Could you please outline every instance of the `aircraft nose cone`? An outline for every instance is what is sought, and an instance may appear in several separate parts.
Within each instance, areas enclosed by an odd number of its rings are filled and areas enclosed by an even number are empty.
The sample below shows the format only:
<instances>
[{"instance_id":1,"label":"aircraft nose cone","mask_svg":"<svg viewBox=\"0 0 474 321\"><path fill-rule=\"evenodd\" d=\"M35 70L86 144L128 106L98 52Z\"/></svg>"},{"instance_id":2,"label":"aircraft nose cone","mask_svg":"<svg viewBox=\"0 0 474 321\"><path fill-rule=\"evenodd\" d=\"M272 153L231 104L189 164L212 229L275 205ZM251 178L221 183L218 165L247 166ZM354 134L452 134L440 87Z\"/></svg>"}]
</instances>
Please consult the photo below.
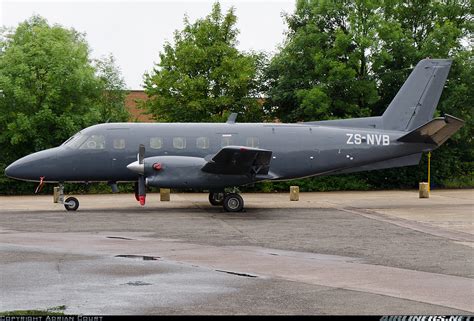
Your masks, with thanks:
<instances>
[{"instance_id":1,"label":"aircraft nose cone","mask_svg":"<svg viewBox=\"0 0 474 321\"><path fill-rule=\"evenodd\" d=\"M51 176L52 172L54 169L57 152L56 149L48 149L50 150L41 151L24 157L14 162L8 166L5 170L5 176L16 179L32 181L39 181L42 176L46 177Z\"/></svg>"},{"instance_id":2,"label":"aircraft nose cone","mask_svg":"<svg viewBox=\"0 0 474 321\"><path fill-rule=\"evenodd\" d=\"M5 174L7 177L14 178L21 178L22 176L24 163L23 159L25 158L22 158L18 160L9 165L5 170Z\"/></svg>"},{"instance_id":3,"label":"aircraft nose cone","mask_svg":"<svg viewBox=\"0 0 474 321\"><path fill-rule=\"evenodd\" d=\"M16 167L14 164L15 163L10 164L5 170L5 175L8 177L14 177L15 173Z\"/></svg>"},{"instance_id":4,"label":"aircraft nose cone","mask_svg":"<svg viewBox=\"0 0 474 321\"><path fill-rule=\"evenodd\" d=\"M137 173L138 174L144 174L144 164L140 164L138 163L140 162L136 161L132 163L131 162L128 166L127 164L127 168L133 172Z\"/></svg>"}]
</instances>

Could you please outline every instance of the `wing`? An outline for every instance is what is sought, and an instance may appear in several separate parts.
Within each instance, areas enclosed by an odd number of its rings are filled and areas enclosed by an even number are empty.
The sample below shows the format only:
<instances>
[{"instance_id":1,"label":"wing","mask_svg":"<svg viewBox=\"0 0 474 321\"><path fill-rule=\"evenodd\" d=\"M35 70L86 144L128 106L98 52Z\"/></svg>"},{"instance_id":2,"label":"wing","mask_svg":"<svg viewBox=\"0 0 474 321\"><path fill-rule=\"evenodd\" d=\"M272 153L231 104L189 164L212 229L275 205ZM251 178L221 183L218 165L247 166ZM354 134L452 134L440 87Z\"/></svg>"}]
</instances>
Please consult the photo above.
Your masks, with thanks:
<instances>
[{"instance_id":1,"label":"wing","mask_svg":"<svg viewBox=\"0 0 474 321\"><path fill-rule=\"evenodd\" d=\"M272 153L271 151L262 149L239 146L227 146L223 148L204 165L201 170L208 173L230 175L267 175L269 170Z\"/></svg>"}]
</instances>

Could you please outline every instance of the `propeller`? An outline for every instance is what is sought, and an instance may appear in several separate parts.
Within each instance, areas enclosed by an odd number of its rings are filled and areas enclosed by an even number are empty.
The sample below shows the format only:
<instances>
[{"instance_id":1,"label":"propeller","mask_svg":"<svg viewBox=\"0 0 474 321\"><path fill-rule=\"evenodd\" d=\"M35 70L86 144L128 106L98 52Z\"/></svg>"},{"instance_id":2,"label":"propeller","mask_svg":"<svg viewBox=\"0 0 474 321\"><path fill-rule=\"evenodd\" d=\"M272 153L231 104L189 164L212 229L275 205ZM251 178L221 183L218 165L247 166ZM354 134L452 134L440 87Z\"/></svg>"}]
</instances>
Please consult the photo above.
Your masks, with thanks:
<instances>
[{"instance_id":1,"label":"propeller","mask_svg":"<svg viewBox=\"0 0 474 321\"><path fill-rule=\"evenodd\" d=\"M139 151L137 157L139 164L144 164L144 158L145 150L145 146L142 144L140 144L139 147Z\"/></svg>"},{"instance_id":2,"label":"propeller","mask_svg":"<svg viewBox=\"0 0 474 321\"><path fill-rule=\"evenodd\" d=\"M136 195L137 199L140 203L141 206L145 205L146 193L145 179L144 172L144 162L145 146L140 143L136 161L126 166L128 169L138 174L138 180L136 184Z\"/></svg>"}]
</instances>

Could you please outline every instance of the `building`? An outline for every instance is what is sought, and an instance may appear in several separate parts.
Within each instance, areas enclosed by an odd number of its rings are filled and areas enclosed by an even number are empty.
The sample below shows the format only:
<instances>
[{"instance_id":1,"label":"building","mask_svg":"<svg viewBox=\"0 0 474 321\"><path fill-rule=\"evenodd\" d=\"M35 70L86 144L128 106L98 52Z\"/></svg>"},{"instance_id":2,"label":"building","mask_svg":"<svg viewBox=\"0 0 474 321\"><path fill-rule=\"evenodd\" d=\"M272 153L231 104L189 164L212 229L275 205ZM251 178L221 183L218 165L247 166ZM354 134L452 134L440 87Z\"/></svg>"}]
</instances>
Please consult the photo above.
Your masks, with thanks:
<instances>
[{"instance_id":1,"label":"building","mask_svg":"<svg viewBox=\"0 0 474 321\"><path fill-rule=\"evenodd\" d=\"M125 99L125 106L130 113L130 117L129 121L134 122L155 122L151 115L147 115L145 110L141 109L137 106L137 101L143 100L144 101L148 100L148 96L146 94L143 90L129 90L127 95ZM258 98L259 104L263 106L265 100L262 98ZM274 122L281 122L277 119L275 119Z\"/></svg>"},{"instance_id":2,"label":"building","mask_svg":"<svg viewBox=\"0 0 474 321\"><path fill-rule=\"evenodd\" d=\"M143 90L130 90L128 94L125 99L125 106L130 113L130 117L129 121L138 122L154 122L151 116L146 114L145 110L140 109L137 105L137 101L144 100L146 101L149 98Z\"/></svg>"}]
</instances>

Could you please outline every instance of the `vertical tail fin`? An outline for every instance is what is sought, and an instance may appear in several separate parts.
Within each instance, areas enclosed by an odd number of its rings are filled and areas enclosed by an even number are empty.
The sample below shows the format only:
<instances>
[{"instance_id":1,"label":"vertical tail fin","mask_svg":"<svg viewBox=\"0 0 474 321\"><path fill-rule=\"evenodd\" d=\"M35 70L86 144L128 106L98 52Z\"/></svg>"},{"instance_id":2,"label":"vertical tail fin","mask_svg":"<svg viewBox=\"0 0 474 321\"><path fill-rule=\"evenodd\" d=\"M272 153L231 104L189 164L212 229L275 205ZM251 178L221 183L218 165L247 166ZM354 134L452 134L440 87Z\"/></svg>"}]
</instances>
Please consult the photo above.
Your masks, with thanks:
<instances>
[{"instance_id":1,"label":"vertical tail fin","mask_svg":"<svg viewBox=\"0 0 474 321\"><path fill-rule=\"evenodd\" d=\"M403 85L382 116L383 128L389 130L409 131L415 129L431 120L437 105L451 65L452 61L447 59L424 59L419 62Z\"/></svg>"}]
</instances>

